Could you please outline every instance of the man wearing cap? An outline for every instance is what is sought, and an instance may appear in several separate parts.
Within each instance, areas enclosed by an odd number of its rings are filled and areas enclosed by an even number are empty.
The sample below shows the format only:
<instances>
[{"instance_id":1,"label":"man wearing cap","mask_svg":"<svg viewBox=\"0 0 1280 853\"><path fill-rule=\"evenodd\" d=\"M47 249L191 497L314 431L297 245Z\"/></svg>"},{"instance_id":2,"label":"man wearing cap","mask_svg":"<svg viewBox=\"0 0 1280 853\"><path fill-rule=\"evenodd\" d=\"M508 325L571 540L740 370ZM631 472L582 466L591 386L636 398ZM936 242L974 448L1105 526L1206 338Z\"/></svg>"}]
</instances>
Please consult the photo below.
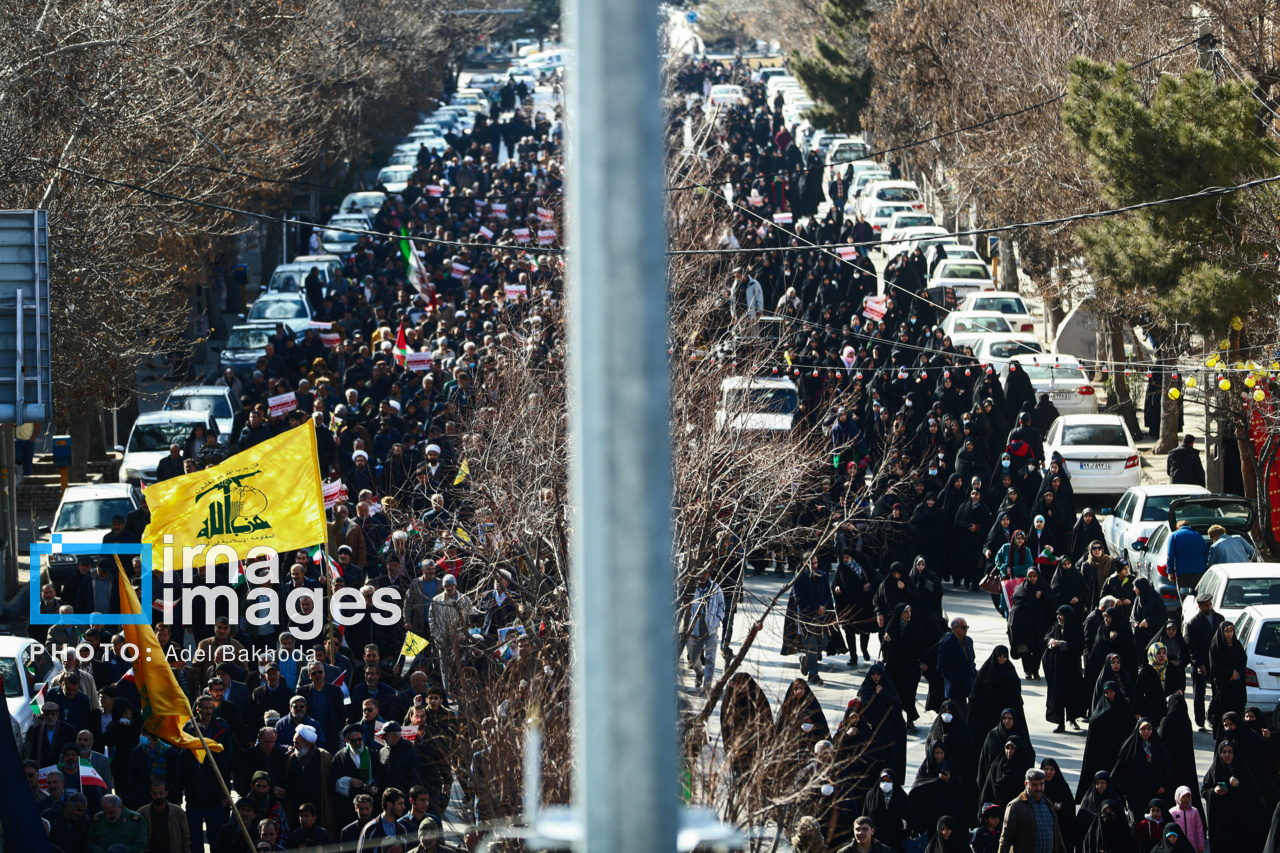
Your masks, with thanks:
<instances>
[{"instance_id":1,"label":"man wearing cap","mask_svg":"<svg viewBox=\"0 0 1280 853\"><path fill-rule=\"evenodd\" d=\"M1193 703L1196 725L1201 732L1205 731L1205 697L1209 676L1210 659L1209 654L1210 643L1218 628L1225 620L1224 616L1213 609L1211 593L1199 593L1196 598L1198 613L1188 621L1184 630L1184 635L1190 660L1189 668L1192 676L1194 699Z\"/></svg>"},{"instance_id":2,"label":"man wearing cap","mask_svg":"<svg viewBox=\"0 0 1280 853\"><path fill-rule=\"evenodd\" d=\"M236 660L245 660L245 650L241 643L233 637L229 620L227 616L217 616L213 628L213 636L204 638L198 642L191 663L191 677L197 687L206 684L215 666L215 652L225 647L229 647L234 651Z\"/></svg>"},{"instance_id":3,"label":"man wearing cap","mask_svg":"<svg viewBox=\"0 0 1280 853\"><path fill-rule=\"evenodd\" d=\"M318 745L324 747L327 742L324 738L323 729L319 721L308 713L309 703L303 695L293 695L290 701L289 713L278 720L274 727L278 741L282 744L291 744L296 730L303 725L309 725L319 733L320 741Z\"/></svg>"},{"instance_id":4,"label":"man wearing cap","mask_svg":"<svg viewBox=\"0 0 1280 853\"><path fill-rule=\"evenodd\" d=\"M289 702L293 695L292 687L286 684L279 665L274 658L265 663L265 678L252 693L249 721L253 726L261 723L266 712L273 710L281 716L287 715L289 710Z\"/></svg>"},{"instance_id":5,"label":"man wearing cap","mask_svg":"<svg viewBox=\"0 0 1280 853\"><path fill-rule=\"evenodd\" d=\"M338 547L337 561L340 575L346 587L358 588L364 585L367 579L366 573L360 564L355 563L353 559L353 547L344 543Z\"/></svg>"},{"instance_id":6,"label":"man wearing cap","mask_svg":"<svg viewBox=\"0 0 1280 853\"><path fill-rule=\"evenodd\" d=\"M271 783L272 793L278 800L284 792L287 752L279 743L279 738L275 728L264 726L258 729L255 742L239 756L235 772L235 788L242 797L251 790L253 780L261 773L265 773Z\"/></svg>"},{"instance_id":7,"label":"man wearing cap","mask_svg":"<svg viewBox=\"0 0 1280 853\"><path fill-rule=\"evenodd\" d=\"M38 762L40 767L45 767L55 764L68 743L74 744L77 733L75 728L61 720L61 708L57 702L46 700L42 706L38 724L32 725L27 732L24 745L24 757Z\"/></svg>"},{"instance_id":8,"label":"man wearing cap","mask_svg":"<svg viewBox=\"0 0 1280 853\"><path fill-rule=\"evenodd\" d=\"M330 753L317 745L318 731L310 725L298 726L293 738L293 746L286 763L286 793L287 813L296 815L304 803L315 803L319 811L317 823L335 839L339 833L338 819L333 811L329 794L332 760Z\"/></svg>"},{"instance_id":9,"label":"man wearing cap","mask_svg":"<svg viewBox=\"0 0 1280 853\"><path fill-rule=\"evenodd\" d=\"M382 734L386 745L381 750L379 756L379 770L376 776L377 785L383 790L393 787L403 791L421 783L422 779L420 760L412 744L402 738L401 725L394 720L383 725Z\"/></svg>"},{"instance_id":10,"label":"man wearing cap","mask_svg":"<svg viewBox=\"0 0 1280 853\"><path fill-rule=\"evenodd\" d=\"M351 723L343 729L344 747L333 756L330 774L332 807L337 821L345 825L354 817L353 800L358 794L378 795L380 789L376 782L381 770L379 752L375 744L373 749L365 744L363 731L360 723Z\"/></svg>"},{"instance_id":11,"label":"man wearing cap","mask_svg":"<svg viewBox=\"0 0 1280 853\"><path fill-rule=\"evenodd\" d=\"M288 823L284 806L273 793L275 787L269 773L265 771L256 771L251 778L249 792L241 799L254 802L257 813L257 820L268 819L273 821L282 835L288 831Z\"/></svg>"}]
</instances>

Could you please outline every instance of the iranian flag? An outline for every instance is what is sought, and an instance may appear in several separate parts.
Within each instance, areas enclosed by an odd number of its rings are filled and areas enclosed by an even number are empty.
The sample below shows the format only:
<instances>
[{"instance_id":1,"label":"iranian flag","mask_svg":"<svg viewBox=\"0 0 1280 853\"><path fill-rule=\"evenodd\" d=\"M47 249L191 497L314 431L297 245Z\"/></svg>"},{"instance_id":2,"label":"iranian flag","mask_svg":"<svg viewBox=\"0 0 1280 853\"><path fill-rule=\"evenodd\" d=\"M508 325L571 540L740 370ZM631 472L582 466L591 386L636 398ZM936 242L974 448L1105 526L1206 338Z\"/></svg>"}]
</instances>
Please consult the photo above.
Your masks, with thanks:
<instances>
[{"instance_id":1,"label":"iranian flag","mask_svg":"<svg viewBox=\"0 0 1280 853\"><path fill-rule=\"evenodd\" d=\"M409 350L403 324L402 321L399 326L393 351L395 358L397 364L403 366L407 357Z\"/></svg>"},{"instance_id":2,"label":"iranian flag","mask_svg":"<svg viewBox=\"0 0 1280 853\"><path fill-rule=\"evenodd\" d=\"M82 788L87 787L99 787L105 790L108 787L105 782L96 772L88 759L81 757L79 760L79 772Z\"/></svg>"},{"instance_id":3,"label":"iranian flag","mask_svg":"<svg viewBox=\"0 0 1280 853\"><path fill-rule=\"evenodd\" d=\"M326 552L323 545L315 547L310 554L312 561L323 570L327 567L330 576L341 576L341 568Z\"/></svg>"},{"instance_id":4,"label":"iranian flag","mask_svg":"<svg viewBox=\"0 0 1280 853\"><path fill-rule=\"evenodd\" d=\"M407 227L402 227L401 232L402 238L400 242L406 275L409 281L421 295L427 298L429 306L434 309L437 305L435 290L425 266L419 257L410 239Z\"/></svg>"}]
</instances>

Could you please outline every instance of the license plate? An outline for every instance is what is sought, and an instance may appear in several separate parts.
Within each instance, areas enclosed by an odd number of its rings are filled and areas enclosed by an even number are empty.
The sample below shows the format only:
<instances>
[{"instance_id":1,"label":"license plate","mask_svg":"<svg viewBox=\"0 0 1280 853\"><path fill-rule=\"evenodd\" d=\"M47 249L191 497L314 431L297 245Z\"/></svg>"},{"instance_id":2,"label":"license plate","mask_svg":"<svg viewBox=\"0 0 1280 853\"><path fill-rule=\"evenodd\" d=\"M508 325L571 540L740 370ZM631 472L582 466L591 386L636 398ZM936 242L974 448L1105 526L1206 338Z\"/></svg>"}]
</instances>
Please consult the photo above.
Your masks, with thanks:
<instances>
[{"instance_id":1,"label":"license plate","mask_svg":"<svg viewBox=\"0 0 1280 853\"><path fill-rule=\"evenodd\" d=\"M1111 463L1107 462L1084 462L1080 463L1080 470L1106 470L1110 468Z\"/></svg>"},{"instance_id":2,"label":"license plate","mask_svg":"<svg viewBox=\"0 0 1280 853\"><path fill-rule=\"evenodd\" d=\"M1069 391L1053 391L1051 394L1051 398L1057 400L1063 400L1068 399L1075 395Z\"/></svg>"}]
</instances>

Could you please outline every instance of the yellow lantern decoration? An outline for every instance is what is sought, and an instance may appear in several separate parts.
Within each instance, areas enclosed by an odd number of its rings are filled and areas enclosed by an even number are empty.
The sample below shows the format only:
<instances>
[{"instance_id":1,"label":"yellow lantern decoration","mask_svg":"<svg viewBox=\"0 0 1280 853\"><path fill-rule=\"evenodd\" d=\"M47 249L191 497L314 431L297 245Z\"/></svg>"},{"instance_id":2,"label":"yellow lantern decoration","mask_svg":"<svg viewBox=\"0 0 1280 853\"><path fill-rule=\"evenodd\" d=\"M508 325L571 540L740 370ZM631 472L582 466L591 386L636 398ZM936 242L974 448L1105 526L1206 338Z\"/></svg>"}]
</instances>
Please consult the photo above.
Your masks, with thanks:
<instances>
[{"instance_id":1,"label":"yellow lantern decoration","mask_svg":"<svg viewBox=\"0 0 1280 853\"><path fill-rule=\"evenodd\" d=\"M1261 389L1256 389L1253 394L1254 401L1261 402L1265 399L1265 392Z\"/></svg>"},{"instance_id":2,"label":"yellow lantern decoration","mask_svg":"<svg viewBox=\"0 0 1280 853\"><path fill-rule=\"evenodd\" d=\"M1198 383L1195 377L1188 377L1185 383L1187 388L1194 389Z\"/></svg>"},{"instance_id":3,"label":"yellow lantern decoration","mask_svg":"<svg viewBox=\"0 0 1280 853\"><path fill-rule=\"evenodd\" d=\"M1215 367L1219 362L1219 357L1217 354L1213 354L1206 362L1206 367L1211 368Z\"/></svg>"},{"instance_id":4,"label":"yellow lantern decoration","mask_svg":"<svg viewBox=\"0 0 1280 853\"><path fill-rule=\"evenodd\" d=\"M1170 389L1168 393L1169 398L1173 400L1177 400L1181 395L1181 393L1177 387Z\"/></svg>"},{"instance_id":5,"label":"yellow lantern decoration","mask_svg":"<svg viewBox=\"0 0 1280 853\"><path fill-rule=\"evenodd\" d=\"M1253 375L1249 375L1245 378L1244 382L1247 387L1252 388L1256 386L1257 380Z\"/></svg>"},{"instance_id":6,"label":"yellow lantern decoration","mask_svg":"<svg viewBox=\"0 0 1280 853\"><path fill-rule=\"evenodd\" d=\"M1218 382L1218 386L1221 390L1226 391L1230 390L1231 386L1231 383L1229 379L1223 378Z\"/></svg>"},{"instance_id":7,"label":"yellow lantern decoration","mask_svg":"<svg viewBox=\"0 0 1280 853\"><path fill-rule=\"evenodd\" d=\"M1240 331L1243 327L1243 323L1241 319L1237 316L1231 320L1231 325L1232 329L1236 331Z\"/></svg>"}]
</instances>

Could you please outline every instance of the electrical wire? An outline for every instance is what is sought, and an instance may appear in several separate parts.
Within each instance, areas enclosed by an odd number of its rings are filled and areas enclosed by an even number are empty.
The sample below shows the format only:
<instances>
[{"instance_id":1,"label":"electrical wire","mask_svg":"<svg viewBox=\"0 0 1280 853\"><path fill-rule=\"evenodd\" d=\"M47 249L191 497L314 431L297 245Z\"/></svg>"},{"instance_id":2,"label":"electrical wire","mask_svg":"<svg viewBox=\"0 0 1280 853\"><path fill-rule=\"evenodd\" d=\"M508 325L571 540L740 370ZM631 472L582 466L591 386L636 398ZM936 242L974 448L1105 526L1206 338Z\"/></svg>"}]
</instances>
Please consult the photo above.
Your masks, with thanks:
<instances>
[{"instance_id":1,"label":"electrical wire","mask_svg":"<svg viewBox=\"0 0 1280 853\"><path fill-rule=\"evenodd\" d=\"M1067 93L1065 91L1055 96L1020 109L994 115L976 123L947 131L936 135L868 153L861 159L866 160L913 148L983 127L996 122L1021 115L1065 99ZM1179 45L1163 53L1130 66L1130 71L1139 68L1180 52L1186 48L1213 39L1212 35L1208 34ZM761 174L752 177L766 178L782 177L805 174L809 168ZM664 190L670 192L696 189L699 185L695 183L668 187Z\"/></svg>"}]
</instances>

